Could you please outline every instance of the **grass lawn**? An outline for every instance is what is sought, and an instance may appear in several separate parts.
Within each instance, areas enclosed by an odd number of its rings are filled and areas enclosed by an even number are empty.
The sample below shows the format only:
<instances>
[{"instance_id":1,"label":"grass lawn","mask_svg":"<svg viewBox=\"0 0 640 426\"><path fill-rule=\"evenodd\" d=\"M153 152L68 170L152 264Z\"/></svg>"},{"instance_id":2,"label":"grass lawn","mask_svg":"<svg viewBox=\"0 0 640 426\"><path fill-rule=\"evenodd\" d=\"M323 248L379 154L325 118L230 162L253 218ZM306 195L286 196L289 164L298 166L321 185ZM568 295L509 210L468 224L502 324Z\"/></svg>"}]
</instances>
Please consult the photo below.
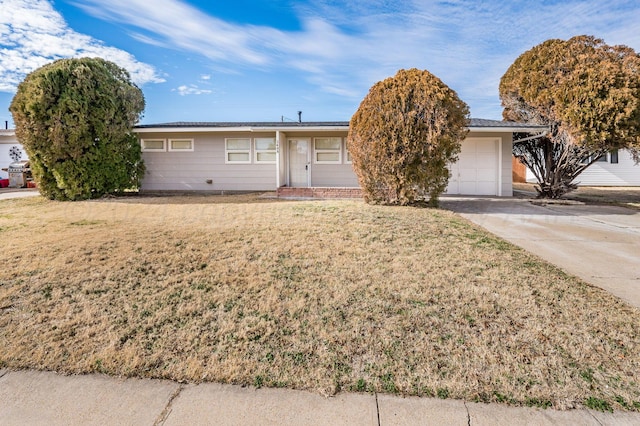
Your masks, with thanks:
<instances>
[{"instance_id":1,"label":"grass lawn","mask_svg":"<svg viewBox=\"0 0 640 426\"><path fill-rule=\"evenodd\" d=\"M346 391L395 393L560 408L587 406L598 409L640 410L640 313L607 293L566 274L445 210L371 206L358 201L279 201L248 196L136 197L69 203L33 198L0 201L0 239L4 247L0 272L0 367L45 369L68 373L102 372L113 375L164 378L193 382L206 381L315 390L326 395Z\"/></svg>"}]
</instances>

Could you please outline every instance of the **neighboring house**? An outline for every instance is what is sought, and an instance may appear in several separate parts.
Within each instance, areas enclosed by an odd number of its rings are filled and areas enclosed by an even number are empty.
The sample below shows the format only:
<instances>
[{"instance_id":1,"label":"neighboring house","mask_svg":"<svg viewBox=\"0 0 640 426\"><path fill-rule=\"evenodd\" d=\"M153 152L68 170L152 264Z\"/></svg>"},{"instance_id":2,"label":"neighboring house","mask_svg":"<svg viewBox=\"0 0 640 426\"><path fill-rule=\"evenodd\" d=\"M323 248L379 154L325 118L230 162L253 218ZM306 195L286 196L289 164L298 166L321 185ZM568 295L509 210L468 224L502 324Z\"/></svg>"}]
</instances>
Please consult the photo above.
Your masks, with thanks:
<instances>
[{"instance_id":1,"label":"neighboring house","mask_svg":"<svg viewBox=\"0 0 640 426\"><path fill-rule=\"evenodd\" d=\"M318 196L351 196L359 194L359 187L346 146L349 122L330 122L202 123L177 122L162 124L136 126L135 131L139 137L147 172L142 182L142 191L278 191L279 195ZM451 175L447 194L512 196L512 136L514 132L536 132L545 127L491 120L472 119L457 162L450 166Z\"/></svg>"},{"instance_id":2,"label":"neighboring house","mask_svg":"<svg viewBox=\"0 0 640 426\"><path fill-rule=\"evenodd\" d=\"M581 186L640 186L640 165L637 165L633 159L630 152L626 150L613 151L601 157L576 178L576 182Z\"/></svg>"},{"instance_id":3,"label":"neighboring house","mask_svg":"<svg viewBox=\"0 0 640 426\"><path fill-rule=\"evenodd\" d=\"M640 165L636 164L632 157L630 152L626 150L618 150L605 154L593 163L574 180L580 186L640 186ZM528 168L526 174L528 182L536 182L535 176Z\"/></svg>"},{"instance_id":4,"label":"neighboring house","mask_svg":"<svg viewBox=\"0 0 640 426\"><path fill-rule=\"evenodd\" d=\"M22 146L17 140L14 129L0 129L0 179L8 179L8 172L1 170L7 168L12 162L22 160L28 159L27 155Z\"/></svg>"}]
</instances>

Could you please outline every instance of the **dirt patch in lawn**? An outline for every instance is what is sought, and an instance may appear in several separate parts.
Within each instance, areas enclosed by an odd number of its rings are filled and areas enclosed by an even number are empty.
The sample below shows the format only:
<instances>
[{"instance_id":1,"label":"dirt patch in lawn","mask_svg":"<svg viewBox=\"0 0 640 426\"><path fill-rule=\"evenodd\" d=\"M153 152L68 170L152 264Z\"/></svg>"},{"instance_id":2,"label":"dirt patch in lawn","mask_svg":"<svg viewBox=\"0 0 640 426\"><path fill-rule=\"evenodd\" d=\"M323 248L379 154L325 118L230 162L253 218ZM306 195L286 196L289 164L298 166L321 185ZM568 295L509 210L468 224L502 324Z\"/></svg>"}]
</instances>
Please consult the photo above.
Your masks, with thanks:
<instances>
[{"instance_id":1,"label":"dirt patch in lawn","mask_svg":"<svg viewBox=\"0 0 640 426\"><path fill-rule=\"evenodd\" d=\"M5 246L0 281L0 367L49 369L69 373L102 372L114 375L165 378L193 382L208 381L314 390L328 395L341 391L370 391L562 408L585 405L602 409L640 409L640 312L598 288L591 287L445 210L371 206L358 201L280 201L244 196L188 198L154 197L61 203L36 198L0 201L0 236Z\"/></svg>"}]
</instances>

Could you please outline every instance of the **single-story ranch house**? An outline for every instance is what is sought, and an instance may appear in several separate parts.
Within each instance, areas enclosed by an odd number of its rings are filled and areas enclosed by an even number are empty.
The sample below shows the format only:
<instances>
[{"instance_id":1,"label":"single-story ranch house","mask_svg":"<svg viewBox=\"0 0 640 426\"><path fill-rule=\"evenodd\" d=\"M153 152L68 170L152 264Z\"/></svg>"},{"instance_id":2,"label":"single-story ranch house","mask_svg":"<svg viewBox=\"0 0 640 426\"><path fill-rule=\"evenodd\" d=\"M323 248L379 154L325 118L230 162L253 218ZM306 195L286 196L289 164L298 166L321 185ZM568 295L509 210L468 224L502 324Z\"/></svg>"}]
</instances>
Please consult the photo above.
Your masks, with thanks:
<instances>
[{"instance_id":1,"label":"single-story ranch house","mask_svg":"<svg viewBox=\"0 0 640 426\"><path fill-rule=\"evenodd\" d=\"M146 172L142 184L141 191L277 191L280 196L330 197L345 197L359 195L359 187L346 146L349 122L261 122L257 123L177 122L172 123L136 126L134 131L139 135ZM515 132L538 133L546 127L493 120L472 119L457 162L451 165L451 176L447 190L447 194L512 196L512 137Z\"/></svg>"},{"instance_id":2,"label":"single-story ranch house","mask_svg":"<svg viewBox=\"0 0 640 426\"><path fill-rule=\"evenodd\" d=\"M142 191L278 191L280 195L319 196L351 196L359 194L358 183L345 145L349 122L186 123L185 122L137 126L134 130L139 137L147 170L142 183ZM470 132L463 143L458 162L452 165L447 194L512 196L512 135L516 132L540 133L545 127L492 120L472 119L469 126ZM621 150L602 157L578 177L579 184L597 186L640 186L640 167L634 163L628 151ZM0 129L0 179L7 179L7 172L1 171L17 158L23 160L28 159L26 153L16 138L14 129ZM529 171L526 178L532 179Z\"/></svg>"}]
</instances>

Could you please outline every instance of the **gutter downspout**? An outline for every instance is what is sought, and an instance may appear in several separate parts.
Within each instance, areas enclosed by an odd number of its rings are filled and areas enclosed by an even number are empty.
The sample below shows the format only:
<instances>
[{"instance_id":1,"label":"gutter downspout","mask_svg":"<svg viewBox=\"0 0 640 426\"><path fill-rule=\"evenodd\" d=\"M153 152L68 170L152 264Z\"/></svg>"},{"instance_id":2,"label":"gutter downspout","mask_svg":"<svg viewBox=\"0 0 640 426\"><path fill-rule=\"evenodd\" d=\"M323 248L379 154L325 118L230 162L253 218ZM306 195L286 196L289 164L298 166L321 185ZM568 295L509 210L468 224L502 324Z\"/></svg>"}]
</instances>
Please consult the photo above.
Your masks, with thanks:
<instances>
[{"instance_id":1,"label":"gutter downspout","mask_svg":"<svg viewBox=\"0 0 640 426\"><path fill-rule=\"evenodd\" d=\"M550 131L546 131L537 135L531 136L526 138L515 140L513 140L513 143L527 141L539 138L546 136L549 132Z\"/></svg>"}]
</instances>

